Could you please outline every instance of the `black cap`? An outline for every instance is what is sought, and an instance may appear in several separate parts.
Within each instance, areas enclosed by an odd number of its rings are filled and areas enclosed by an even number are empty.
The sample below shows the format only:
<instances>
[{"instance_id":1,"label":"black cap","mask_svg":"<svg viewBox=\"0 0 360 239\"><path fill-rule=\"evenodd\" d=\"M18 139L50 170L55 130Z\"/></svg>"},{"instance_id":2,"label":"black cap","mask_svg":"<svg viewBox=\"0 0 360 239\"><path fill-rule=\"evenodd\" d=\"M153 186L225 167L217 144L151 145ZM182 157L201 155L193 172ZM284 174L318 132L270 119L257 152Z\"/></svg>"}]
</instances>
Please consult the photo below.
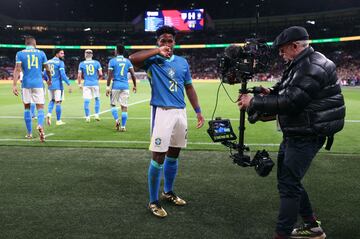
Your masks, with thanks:
<instances>
[{"instance_id":1,"label":"black cap","mask_svg":"<svg viewBox=\"0 0 360 239\"><path fill-rule=\"evenodd\" d=\"M309 35L307 31L304 27L298 26L292 26L282 31L276 38L273 43L272 47L274 48L278 48L283 45L287 43L296 41L301 40L307 40L309 39Z\"/></svg>"}]
</instances>

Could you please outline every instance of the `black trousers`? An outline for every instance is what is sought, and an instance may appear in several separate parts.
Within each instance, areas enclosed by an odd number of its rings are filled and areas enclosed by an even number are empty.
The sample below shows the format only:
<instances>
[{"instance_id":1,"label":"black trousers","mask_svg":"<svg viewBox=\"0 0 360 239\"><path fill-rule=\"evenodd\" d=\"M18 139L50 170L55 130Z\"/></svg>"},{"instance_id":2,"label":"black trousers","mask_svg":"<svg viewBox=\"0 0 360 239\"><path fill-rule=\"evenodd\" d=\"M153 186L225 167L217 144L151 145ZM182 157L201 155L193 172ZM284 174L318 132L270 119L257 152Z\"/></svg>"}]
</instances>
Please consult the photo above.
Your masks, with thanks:
<instances>
[{"instance_id":1,"label":"black trousers","mask_svg":"<svg viewBox=\"0 0 360 239\"><path fill-rule=\"evenodd\" d=\"M313 216L313 210L308 195L301 182L302 179L305 175L313 159L319 150L323 145L326 139L325 137L315 137L285 137L280 145L278 156L278 169L277 173L278 189L280 196L280 206L277 224L276 227L276 232L281 235L290 235L295 225L299 214L304 218Z\"/></svg>"}]
</instances>

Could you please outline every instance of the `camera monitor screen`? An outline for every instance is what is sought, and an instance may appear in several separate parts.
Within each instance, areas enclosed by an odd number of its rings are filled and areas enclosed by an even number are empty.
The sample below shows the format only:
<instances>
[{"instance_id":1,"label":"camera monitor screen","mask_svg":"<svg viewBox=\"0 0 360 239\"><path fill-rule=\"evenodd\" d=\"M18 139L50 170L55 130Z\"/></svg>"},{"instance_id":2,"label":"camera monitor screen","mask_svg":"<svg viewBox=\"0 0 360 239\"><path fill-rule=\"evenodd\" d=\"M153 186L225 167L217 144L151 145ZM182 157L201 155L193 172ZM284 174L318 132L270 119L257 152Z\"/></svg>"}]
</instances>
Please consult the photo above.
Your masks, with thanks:
<instances>
[{"instance_id":1,"label":"camera monitor screen","mask_svg":"<svg viewBox=\"0 0 360 239\"><path fill-rule=\"evenodd\" d=\"M223 135L227 135L227 134L231 133L231 129L230 126L227 121L223 121L221 122L217 122L213 124L214 135L217 136Z\"/></svg>"},{"instance_id":2,"label":"camera monitor screen","mask_svg":"<svg viewBox=\"0 0 360 239\"><path fill-rule=\"evenodd\" d=\"M234 132L233 131L230 121L231 120L226 119L222 120L221 119L219 120L213 120L209 121L209 128L207 131L210 136L214 142L221 142L225 141L234 140L237 138Z\"/></svg>"},{"instance_id":3,"label":"camera monitor screen","mask_svg":"<svg viewBox=\"0 0 360 239\"><path fill-rule=\"evenodd\" d=\"M146 11L144 19L145 21L145 31L150 32L154 32L160 27L165 25L172 26L178 31L195 31L204 29L204 9L194 9L190 10L172 10L150 11Z\"/></svg>"}]
</instances>

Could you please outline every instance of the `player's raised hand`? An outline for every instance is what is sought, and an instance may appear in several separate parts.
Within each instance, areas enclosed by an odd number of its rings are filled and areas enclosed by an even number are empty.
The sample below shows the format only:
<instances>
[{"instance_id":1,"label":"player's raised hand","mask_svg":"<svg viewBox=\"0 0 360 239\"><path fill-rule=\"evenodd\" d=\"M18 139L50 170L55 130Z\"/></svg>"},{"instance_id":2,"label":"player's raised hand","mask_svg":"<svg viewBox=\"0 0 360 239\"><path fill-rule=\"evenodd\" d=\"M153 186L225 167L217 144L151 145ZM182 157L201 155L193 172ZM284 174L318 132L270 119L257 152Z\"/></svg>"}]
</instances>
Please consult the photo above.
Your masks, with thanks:
<instances>
[{"instance_id":1,"label":"player's raised hand","mask_svg":"<svg viewBox=\"0 0 360 239\"><path fill-rule=\"evenodd\" d=\"M162 57L163 56L167 58L170 58L171 54L171 48L167 46L163 46L159 47L159 53Z\"/></svg>"},{"instance_id":2,"label":"player's raised hand","mask_svg":"<svg viewBox=\"0 0 360 239\"><path fill-rule=\"evenodd\" d=\"M12 91L15 96L18 96L19 94L17 86L16 85L12 87Z\"/></svg>"},{"instance_id":3,"label":"player's raised hand","mask_svg":"<svg viewBox=\"0 0 360 239\"><path fill-rule=\"evenodd\" d=\"M204 124L205 120L201 113L197 113L197 120L198 120L196 128L201 128Z\"/></svg>"}]
</instances>

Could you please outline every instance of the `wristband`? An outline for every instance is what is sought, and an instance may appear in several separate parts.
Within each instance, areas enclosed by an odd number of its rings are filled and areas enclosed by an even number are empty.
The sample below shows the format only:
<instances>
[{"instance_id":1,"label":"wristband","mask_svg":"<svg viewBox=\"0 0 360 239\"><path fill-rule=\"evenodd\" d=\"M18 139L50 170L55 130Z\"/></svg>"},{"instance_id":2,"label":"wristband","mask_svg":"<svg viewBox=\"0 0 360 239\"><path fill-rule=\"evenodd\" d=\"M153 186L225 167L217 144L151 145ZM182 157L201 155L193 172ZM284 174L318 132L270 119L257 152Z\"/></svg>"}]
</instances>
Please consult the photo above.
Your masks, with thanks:
<instances>
[{"instance_id":1,"label":"wristband","mask_svg":"<svg viewBox=\"0 0 360 239\"><path fill-rule=\"evenodd\" d=\"M106 89L107 91L111 89L110 88L109 86L106 86Z\"/></svg>"},{"instance_id":2,"label":"wristband","mask_svg":"<svg viewBox=\"0 0 360 239\"><path fill-rule=\"evenodd\" d=\"M78 84L79 87L83 87L82 86L81 82L80 84Z\"/></svg>"},{"instance_id":3,"label":"wristband","mask_svg":"<svg viewBox=\"0 0 360 239\"><path fill-rule=\"evenodd\" d=\"M197 113L201 113L201 108L200 107L196 107L195 109L194 107L194 111Z\"/></svg>"}]
</instances>

